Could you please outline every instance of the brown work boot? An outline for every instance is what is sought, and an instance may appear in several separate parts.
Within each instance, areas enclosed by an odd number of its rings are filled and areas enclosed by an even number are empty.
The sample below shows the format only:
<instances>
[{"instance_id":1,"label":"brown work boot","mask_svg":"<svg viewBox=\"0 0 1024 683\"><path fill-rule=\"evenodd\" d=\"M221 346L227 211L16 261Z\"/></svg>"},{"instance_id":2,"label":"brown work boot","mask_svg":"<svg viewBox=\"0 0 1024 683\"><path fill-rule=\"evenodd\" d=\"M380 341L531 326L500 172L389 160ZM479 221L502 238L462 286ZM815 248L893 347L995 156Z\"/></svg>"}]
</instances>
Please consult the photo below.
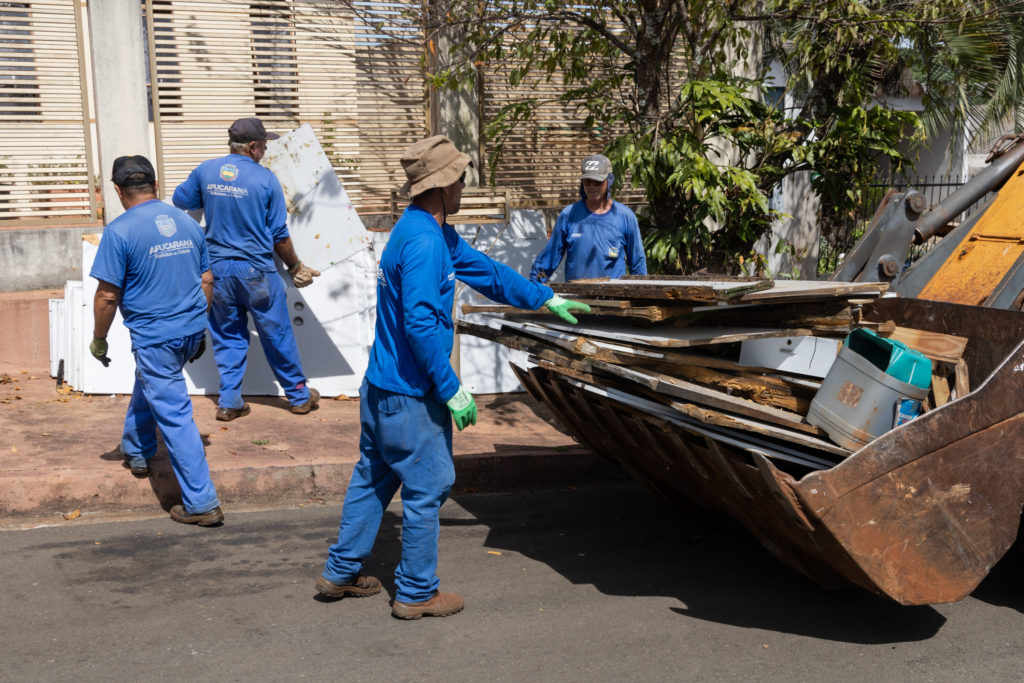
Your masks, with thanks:
<instances>
[{"instance_id":1,"label":"brown work boot","mask_svg":"<svg viewBox=\"0 0 1024 683\"><path fill-rule=\"evenodd\" d=\"M317 407L320 397L318 390L314 388L310 388L309 391L310 395L307 401L299 405L293 405L290 407L290 411L295 414L306 414Z\"/></svg>"},{"instance_id":2,"label":"brown work boot","mask_svg":"<svg viewBox=\"0 0 1024 683\"><path fill-rule=\"evenodd\" d=\"M237 418L247 415L252 411L248 403L243 403L242 407L237 409L223 408L218 408L216 415L216 420L221 421L231 421Z\"/></svg>"},{"instance_id":3,"label":"brown work boot","mask_svg":"<svg viewBox=\"0 0 1024 683\"><path fill-rule=\"evenodd\" d=\"M342 598L347 596L358 597L365 597L378 594L381 590L381 584L377 577L358 575L354 579L342 584L336 584L321 576L316 580L316 590L322 595L333 598Z\"/></svg>"},{"instance_id":4,"label":"brown work boot","mask_svg":"<svg viewBox=\"0 0 1024 683\"><path fill-rule=\"evenodd\" d=\"M209 511L199 514L194 514L187 512L183 506L179 504L171 507L169 511L170 516L174 521L185 524L196 524L200 526L212 526L221 523L224 518L221 508L218 506Z\"/></svg>"},{"instance_id":5,"label":"brown work boot","mask_svg":"<svg viewBox=\"0 0 1024 683\"><path fill-rule=\"evenodd\" d=\"M392 609L392 616L400 619L411 620L418 619L424 616L444 617L459 613L464 607L464 601L458 594L437 592L432 598L426 601L411 603L406 603L395 600Z\"/></svg>"}]
</instances>

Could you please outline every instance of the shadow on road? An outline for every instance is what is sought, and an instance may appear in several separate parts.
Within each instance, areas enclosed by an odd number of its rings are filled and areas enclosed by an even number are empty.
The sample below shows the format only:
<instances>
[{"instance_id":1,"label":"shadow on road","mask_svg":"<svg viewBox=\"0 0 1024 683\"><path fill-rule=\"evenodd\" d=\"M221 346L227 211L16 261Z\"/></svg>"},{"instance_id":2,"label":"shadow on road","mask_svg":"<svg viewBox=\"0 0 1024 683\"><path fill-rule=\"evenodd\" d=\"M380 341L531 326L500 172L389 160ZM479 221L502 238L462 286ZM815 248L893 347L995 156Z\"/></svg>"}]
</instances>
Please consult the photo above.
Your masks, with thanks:
<instances>
[{"instance_id":1,"label":"shadow on road","mask_svg":"<svg viewBox=\"0 0 1024 683\"><path fill-rule=\"evenodd\" d=\"M1010 608L1020 613L1024 613L1024 559L1024 543L1019 537L1017 542L995 566L989 574L972 594L974 598L993 605Z\"/></svg>"},{"instance_id":2,"label":"shadow on road","mask_svg":"<svg viewBox=\"0 0 1024 683\"><path fill-rule=\"evenodd\" d=\"M936 635L946 619L931 607L906 607L858 588L827 591L776 561L742 526L728 518L703 511L683 512L667 505L634 483L617 486L523 494L522 505L509 505L509 493L489 496L455 496L456 501L488 528L486 547L518 553L547 565L575 584L591 584L607 595L664 596L680 600L681 606L668 608L682 616L748 628L763 629L849 643L875 644L920 641ZM458 526L466 521L442 518L442 526Z\"/></svg>"}]
</instances>

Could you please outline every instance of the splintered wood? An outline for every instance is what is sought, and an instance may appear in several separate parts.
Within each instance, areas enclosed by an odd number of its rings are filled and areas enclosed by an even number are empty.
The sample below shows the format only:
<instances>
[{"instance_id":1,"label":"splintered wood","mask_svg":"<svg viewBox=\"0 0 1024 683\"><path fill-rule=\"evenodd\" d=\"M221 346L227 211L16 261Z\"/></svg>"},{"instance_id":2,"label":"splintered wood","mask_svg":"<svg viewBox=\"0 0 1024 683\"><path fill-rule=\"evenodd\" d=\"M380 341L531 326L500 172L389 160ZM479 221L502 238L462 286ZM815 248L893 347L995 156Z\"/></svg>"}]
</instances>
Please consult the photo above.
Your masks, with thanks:
<instances>
[{"instance_id":1,"label":"splintered wood","mask_svg":"<svg viewBox=\"0 0 1024 683\"><path fill-rule=\"evenodd\" d=\"M544 309L528 311L500 305L464 306L458 330L530 353L530 361L628 405L632 410L694 427L703 424L712 439L723 439L757 454L808 470L830 468L850 453L806 420L807 411L820 385L820 375L739 363L740 343L756 339L816 337L844 338L850 331L862 326L918 349L935 362L933 390L925 404L931 409L969 391L962 355L967 342L966 338L900 327L889 321L862 321L862 307L886 292L886 283L848 283L683 276L675 278L651 276L554 284L553 289L564 297L591 305L591 313L578 313L579 325L567 324Z\"/></svg>"}]
</instances>

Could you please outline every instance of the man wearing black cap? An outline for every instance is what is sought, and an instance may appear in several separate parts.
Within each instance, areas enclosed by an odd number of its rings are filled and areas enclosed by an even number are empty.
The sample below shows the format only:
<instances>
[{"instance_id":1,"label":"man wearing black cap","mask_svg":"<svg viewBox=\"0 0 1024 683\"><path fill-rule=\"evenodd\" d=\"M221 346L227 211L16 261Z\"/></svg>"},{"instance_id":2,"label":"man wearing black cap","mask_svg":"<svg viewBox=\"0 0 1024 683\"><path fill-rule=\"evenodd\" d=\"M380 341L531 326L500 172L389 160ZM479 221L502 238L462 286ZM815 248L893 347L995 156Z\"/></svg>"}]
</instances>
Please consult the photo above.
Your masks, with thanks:
<instances>
[{"instance_id":1,"label":"man wearing black cap","mask_svg":"<svg viewBox=\"0 0 1024 683\"><path fill-rule=\"evenodd\" d=\"M306 266L297 257L288 232L286 204L282 188L273 172L259 164L266 150L266 142L280 136L266 131L260 119L253 117L236 120L229 129L230 155L202 162L175 191L171 201L184 210L203 209L214 281L210 320L214 356L221 380L216 419L228 422L251 412L242 397L241 388L249 345L248 316L253 318L266 359L286 395L293 413L306 414L318 406L319 393L307 385L288 313L284 284L277 274L272 254L279 255L297 288L307 286L321 273Z\"/></svg>"},{"instance_id":2,"label":"man wearing black cap","mask_svg":"<svg viewBox=\"0 0 1024 683\"><path fill-rule=\"evenodd\" d=\"M646 260L636 217L631 209L611 198L611 188L615 180L610 160L601 154L587 156L582 162L579 192L581 199L565 208L560 214L548 243L536 258L529 279L546 284L554 273L565 256L565 280L604 277L618 278L628 274L647 275Z\"/></svg>"},{"instance_id":3,"label":"man wearing black cap","mask_svg":"<svg viewBox=\"0 0 1024 683\"><path fill-rule=\"evenodd\" d=\"M213 278L202 228L186 213L157 200L154 168L144 156L122 156L115 160L111 179L125 212L105 228L90 275L100 281L94 300L94 335L89 351L106 366L110 363L106 338L118 306L130 332L137 376L126 416L121 447L126 465L136 477L149 475L148 462L157 450L157 427L161 432L182 492L183 505L174 505L169 512L174 521L209 526L222 522L223 516L205 457L204 447L194 419L182 369L186 360L193 360L203 353L207 310L211 296Z\"/></svg>"}]
</instances>

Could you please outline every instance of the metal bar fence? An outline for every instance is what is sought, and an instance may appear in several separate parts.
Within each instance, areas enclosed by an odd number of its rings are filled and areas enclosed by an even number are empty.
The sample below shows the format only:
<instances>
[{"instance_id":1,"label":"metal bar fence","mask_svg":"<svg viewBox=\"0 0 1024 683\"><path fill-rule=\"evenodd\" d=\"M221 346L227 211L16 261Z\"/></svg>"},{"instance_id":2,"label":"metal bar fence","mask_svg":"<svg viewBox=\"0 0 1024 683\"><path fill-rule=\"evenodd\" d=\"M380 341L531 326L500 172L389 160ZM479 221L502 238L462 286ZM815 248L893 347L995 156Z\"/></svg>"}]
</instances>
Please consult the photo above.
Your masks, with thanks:
<instances>
[{"instance_id":1,"label":"metal bar fence","mask_svg":"<svg viewBox=\"0 0 1024 683\"><path fill-rule=\"evenodd\" d=\"M828 234L821 233L818 266L818 274L831 274L867 228L886 194L891 190L902 192L912 188L924 195L926 212L934 208L964 184L964 180L959 176L933 174L918 177L897 176L879 179L864 189L862 202L846 223ZM989 199L987 195L979 198L934 238L926 243L912 248L910 254L911 261L917 260L939 239L986 204Z\"/></svg>"}]
</instances>

